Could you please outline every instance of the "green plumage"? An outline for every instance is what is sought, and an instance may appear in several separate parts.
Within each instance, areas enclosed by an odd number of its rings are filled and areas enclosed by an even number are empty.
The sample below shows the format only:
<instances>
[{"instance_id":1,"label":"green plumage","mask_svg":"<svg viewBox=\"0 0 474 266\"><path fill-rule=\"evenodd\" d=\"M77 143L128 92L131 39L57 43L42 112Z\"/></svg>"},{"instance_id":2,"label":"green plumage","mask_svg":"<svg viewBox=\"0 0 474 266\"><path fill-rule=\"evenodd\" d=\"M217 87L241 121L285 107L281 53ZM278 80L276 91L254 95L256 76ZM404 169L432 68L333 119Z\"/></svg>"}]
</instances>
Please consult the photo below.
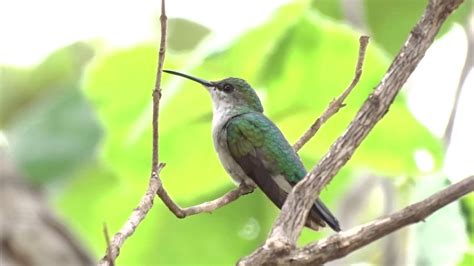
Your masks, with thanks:
<instances>
[{"instance_id":1,"label":"green plumage","mask_svg":"<svg viewBox=\"0 0 474 266\"><path fill-rule=\"evenodd\" d=\"M289 182L295 183L302 179L306 174L306 170L298 157L279 129L268 119L262 113L250 112L236 117L230 120L227 125L227 141L231 153L234 158L237 158L250 155L252 157L259 157L265 167L272 175L276 175L280 174L286 177Z\"/></svg>"},{"instance_id":2,"label":"green plumage","mask_svg":"<svg viewBox=\"0 0 474 266\"><path fill-rule=\"evenodd\" d=\"M202 84L208 91L212 97L214 109L213 124L213 135L215 148L224 167L234 180L239 183L244 182L248 185L257 185L278 208L282 207L292 187L306 175L306 171L300 159L276 125L263 115L263 108L255 91L245 80L237 78L228 78L218 81L208 81L175 71L163 70L165 72L183 77ZM315 230L327 223L335 231L341 231L338 221L327 208L320 199L317 199L309 212L305 225Z\"/></svg>"}]
</instances>

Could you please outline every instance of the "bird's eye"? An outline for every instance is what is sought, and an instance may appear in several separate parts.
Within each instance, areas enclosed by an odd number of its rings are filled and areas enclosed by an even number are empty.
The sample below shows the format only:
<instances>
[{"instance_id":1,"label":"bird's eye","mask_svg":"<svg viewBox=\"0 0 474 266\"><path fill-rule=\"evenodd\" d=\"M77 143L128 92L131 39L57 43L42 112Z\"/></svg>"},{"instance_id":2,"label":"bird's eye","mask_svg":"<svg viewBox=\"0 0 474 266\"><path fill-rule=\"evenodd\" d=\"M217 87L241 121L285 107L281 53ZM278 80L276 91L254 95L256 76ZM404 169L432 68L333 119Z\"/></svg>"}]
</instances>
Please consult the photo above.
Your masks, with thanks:
<instances>
[{"instance_id":1,"label":"bird's eye","mask_svg":"<svg viewBox=\"0 0 474 266\"><path fill-rule=\"evenodd\" d=\"M227 93L231 92L235 89L234 88L231 84L227 83L223 85L222 90Z\"/></svg>"}]
</instances>

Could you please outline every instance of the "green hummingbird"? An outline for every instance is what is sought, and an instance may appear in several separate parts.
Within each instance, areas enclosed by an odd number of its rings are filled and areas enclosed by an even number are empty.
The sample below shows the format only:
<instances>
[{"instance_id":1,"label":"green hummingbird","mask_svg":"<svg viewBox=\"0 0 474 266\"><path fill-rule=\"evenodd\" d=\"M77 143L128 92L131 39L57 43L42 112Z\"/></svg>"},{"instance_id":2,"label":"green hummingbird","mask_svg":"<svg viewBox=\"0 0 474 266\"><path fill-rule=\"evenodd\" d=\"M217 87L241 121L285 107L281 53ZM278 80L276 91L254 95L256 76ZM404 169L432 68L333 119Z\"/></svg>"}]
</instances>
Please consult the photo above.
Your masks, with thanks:
<instances>
[{"instance_id":1,"label":"green hummingbird","mask_svg":"<svg viewBox=\"0 0 474 266\"><path fill-rule=\"evenodd\" d=\"M235 181L253 187L259 187L264 193L277 207L281 208L293 186L299 181L304 178L307 172L297 154L276 125L263 114L263 107L254 89L243 79L230 77L219 81L209 81L171 70L164 70L164 72L192 80L204 86L212 97L213 107L212 131L214 146L221 162L227 172ZM321 200L317 199L311 209L306 222L306 226L314 230L318 230L328 224L334 231L341 231L338 221Z\"/></svg>"}]
</instances>

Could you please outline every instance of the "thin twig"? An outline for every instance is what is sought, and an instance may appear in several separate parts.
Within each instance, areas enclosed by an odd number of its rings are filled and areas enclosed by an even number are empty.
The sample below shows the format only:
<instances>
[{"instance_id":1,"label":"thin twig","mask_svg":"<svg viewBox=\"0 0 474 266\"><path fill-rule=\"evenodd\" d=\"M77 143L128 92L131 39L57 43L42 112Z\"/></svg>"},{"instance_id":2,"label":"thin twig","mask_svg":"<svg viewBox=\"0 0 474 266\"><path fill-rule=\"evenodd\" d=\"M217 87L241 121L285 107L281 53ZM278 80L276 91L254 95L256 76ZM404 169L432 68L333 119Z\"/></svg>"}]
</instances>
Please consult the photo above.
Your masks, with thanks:
<instances>
[{"instance_id":1,"label":"thin twig","mask_svg":"<svg viewBox=\"0 0 474 266\"><path fill-rule=\"evenodd\" d=\"M338 98L332 101L322 115L314 121L314 122L310 127L297 142L293 145L293 149L296 151L300 150L317 132L326 121L332 116L338 112L341 108L345 106L344 102L347 97L353 89L357 84L360 79L362 73L362 69L369 38L368 36L361 36L359 39L359 51L358 58L355 70L355 74L353 79L350 84Z\"/></svg>"},{"instance_id":2,"label":"thin twig","mask_svg":"<svg viewBox=\"0 0 474 266\"><path fill-rule=\"evenodd\" d=\"M446 126L443 138L445 143L445 150L449 147L451 141L452 133L454 128L454 124L457 113L460 97L469 73L472 69L474 64L474 32L473 34L474 26L474 21L464 27L466 32L468 45L467 48L467 52L464 64L459 81L455 94L454 98L454 102L451 108L450 116L448 122L447 126Z\"/></svg>"},{"instance_id":3,"label":"thin twig","mask_svg":"<svg viewBox=\"0 0 474 266\"><path fill-rule=\"evenodd\" d=\"M241 196L252 192L255 189L242 183L239 187L214 200L210 201L194 206L183 208L173 201L173 200L161 184L158 194L169 210L179 218L184 218L193 215L205 212L209 213L236 200ZM360 44L359 55L354 78L349 86L340 97L333 101L321 118L318 119L318 128L314 129L314 123L311 128L298 142L295 146L299 145L297 149L302 147L316 132L320 125L326 121L331 116L337 112L343 106L343 102L355 86L359 80L362 72L362 67L366 49L368 42L368 37L363 35L360 39Z\"/></svg>"},{"instance_id":4,"label":"thin twig","mask_svg":"<svg viewBox=\"0 0 474 266\"><path fill-rule=\"evenodd\" d=\"M259 248L250 255L240 261L240 265L256 265L265 264L269 258L288 253L294 250L298 238L300 234L311 206L323 187L328 183L347 162L361 143L369 133L388 111L395 98L430 46L444 21L464 0L430 0L424 14L412 30L407 40L385 75L374 91L365 102L342 136L333 144L328 152L318 164L308 173L306 177L295 186L287 198L269 236L263 246Z\"/></svg>"},{"instance_id":5,"label":"thin twig","mask_svg":"<svg viewBox=\"0 0 474 266\"><path fill-rule=\"evenodd\" d=\"M131 214L125 223L119 231L113 237L110 242L110 247L107 251L105 256L101 260L98 265L105 266L110 266L109 262L112 261L113 263L119 255L120 249L123 245L126 239L131 236L152 207L155 196L160 186L160 181L158 175L161 170L166 164L159 164L156 174L151 176L147 190L144 195L141 199L137 207L133 210Z\"/></svg>"},{"instance_id":6,"label":"thin twig","mask_svg":"<svg viewBox=\"0 0 474 266\"><path fill-rule=\"evenodd\" d=\"M226 205L238 199L239 197L253 192L254 188L243 183L241 183L238 187L228 192L222 196L216 199L193 206L185 208L181 208L179 205L174 202L163 187L162 185L157 193L171 212L175 214L179 218L185 218L185 217L201 213L210 213L217 209Z\"/></svg>"},{"instance_id":7,"label":"thin twig","mask_svg":"<svg viewBox=\"0 0 474 266\"><path fill-rule=\"evenodd\" d=\"M161 97L161 81L166 49L167 27L167 19L165 7L165 0L161 0L161 17L160 15L161 32L160 45L158 57L158 64L156 74L155 86L153 92L153 106L152 125L153 129L152 160L152 167L151 165L152 173L157 173L158 168L159 156L158 152L159 146L159 104Z\"/></svg>"},{"instance_id":8,"label":"thin twig","mask_svg":"<svg viewBox=\"0 0 474 266\"><path fill-rule=\"evenodd\" d=\"M159 105L161 97L161 80L166 48L167 20L165 8L165 0L162 0L160 21L161 23L161 33L160 46L158 56L158 62L155 85L152 95L153 95L152 134L153 143L152 146L152 155L151 172L147 190L137 206L133 211L121 229L117 232L109 243L106 254L99 262L99 265L112 265L119 254L120 250L126 239L132 235L140 223L146 216L153 205L155 195L161 186L161 181L159 177L160 170L166 165L163 163L159 163L158 145L159 135L159 125L158 121L159 117Z\"/></svg>"},{"instance_id":9,"label":"thin twig","mask_svg":"<svg viewBox=\"0 0 474 266\"><path fill-rule=\"evenodd\" d=\"M107 261L110 266L114 266L115 264L113 258L112 260L111 249L111 245L110 238L107 226L105 222L104 221L103 227L103 231L106 242L107 248L107 253L105 258L103 259L107 260Z\"/></svg>"}]
</instances>

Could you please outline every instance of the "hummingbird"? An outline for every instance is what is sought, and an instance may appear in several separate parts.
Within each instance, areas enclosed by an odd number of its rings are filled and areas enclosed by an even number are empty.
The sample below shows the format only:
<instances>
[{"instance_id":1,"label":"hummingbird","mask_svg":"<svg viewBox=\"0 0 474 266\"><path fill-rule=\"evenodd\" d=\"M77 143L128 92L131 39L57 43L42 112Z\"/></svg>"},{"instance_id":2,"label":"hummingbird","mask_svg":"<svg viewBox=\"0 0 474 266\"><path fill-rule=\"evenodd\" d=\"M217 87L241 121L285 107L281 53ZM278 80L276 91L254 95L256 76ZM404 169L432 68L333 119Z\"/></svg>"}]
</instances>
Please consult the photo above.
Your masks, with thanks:
<instances>
[{"instance_id":1,"label":"hummingbird","mask_svg":"<svg viewBox=\"0 0 474 266\"><path fill-rule=\"evenodd\" d=\"M259 98L254 89L243 79L231 77L218 81L209 81L171 70L162 70L167 73L183 77L196 82L204 86L211 95L213 106L212 133L215 149L222 164L226 171L236 183L246 185L252 188L258 187L280 210L293 186L299 181L304 178L307 172L301 160L280 130L272 121L263 114L263 107ZM313 205L308 215L305 225L314 230L318 230L326 224L335 231L341 231L339 222L318 197Z\"/></svg>"}]
</instances>

